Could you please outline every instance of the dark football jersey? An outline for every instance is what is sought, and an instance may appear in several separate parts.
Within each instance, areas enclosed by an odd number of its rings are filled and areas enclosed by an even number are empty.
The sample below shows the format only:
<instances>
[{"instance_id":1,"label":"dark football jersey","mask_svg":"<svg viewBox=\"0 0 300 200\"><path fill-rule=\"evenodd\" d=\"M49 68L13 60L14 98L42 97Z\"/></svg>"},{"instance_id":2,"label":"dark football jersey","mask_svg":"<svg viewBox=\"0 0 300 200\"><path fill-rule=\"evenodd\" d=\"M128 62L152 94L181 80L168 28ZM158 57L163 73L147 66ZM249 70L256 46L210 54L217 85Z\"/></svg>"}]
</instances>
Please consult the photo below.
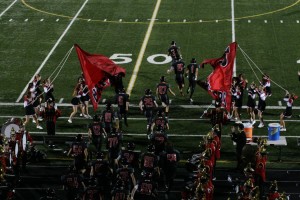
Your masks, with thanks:
<instances>
[{"instance_id":1,"label":"dark football jersey","mask_svg":"<svg viewBox=\"0 0 300 200\"><path fill-rule=\"evenodd\" d=\"M155 107L155 103L154 103L156 99L155 98L153 95L146 95L142 97L141 100L143 104L145 110L146 109L153 109Z\"/></svg>"},{"instance_id":2,"label":"dark football jersey","mask_svg":"<svg viewBox=\"0 0 300 200\"><path fill-rule=\"evenodd\" d=\"M171 56L173 60L177 60L181 59L180 53L179 52L179 48L176 46L171 46L168 50L169 56Z\"/></svg>"},{"instance_id":3,"label":"dark football jersey","mask_svg":"<svg viewBox=\"0 0 300 200\"><path fill-rule=\"evenodd\" d=\"M178 61L172 65L173 68L176 75L183 74L184 74L185 64L183 61Z\"/></svg>"},{"instance_id":4,"label":"dark football jersey","mask_svg":"<svg viewBox=\"0 0 300 200\"><path fill-rule=\"evenodd\" d=\"M169 89L169 84L165 83L166 82L162 82L157 85L158 93L160 95L167 95L167 93Z\"/></svg>"},{"instance_id":5,"label":"dark football jersey","mask_svg":"<svg viewBox=\"0 0 300 200\"><path fill-rule=\"evenodd\" d=\"M190 78L194 78L196 75L196 69L199 69L199 65L195 63L192 63L187 66L188 72L189 79Z\"/></svg>"}]
</instances>

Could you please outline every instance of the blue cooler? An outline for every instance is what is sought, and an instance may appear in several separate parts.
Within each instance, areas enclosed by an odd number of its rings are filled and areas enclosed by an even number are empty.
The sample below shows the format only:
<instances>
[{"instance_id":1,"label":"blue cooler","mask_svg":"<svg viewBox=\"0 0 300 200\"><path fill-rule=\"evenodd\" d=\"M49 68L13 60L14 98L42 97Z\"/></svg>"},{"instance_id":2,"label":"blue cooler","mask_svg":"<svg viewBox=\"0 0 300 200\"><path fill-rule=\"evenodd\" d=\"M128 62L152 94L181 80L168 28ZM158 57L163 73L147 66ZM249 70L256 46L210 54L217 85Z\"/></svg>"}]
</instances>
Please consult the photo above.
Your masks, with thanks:
<instances>
[{"instance_id":1,"label":"blue cooler","mask_svg":"<svg viewBox=\"0 0 300 200\"><path fill-rule=\"evenodd\" d=\"M271 123L269 124L268 125L268 140L270 140L274 141L279 140L280 134L280 124L278 123Z\"/></svg>"}]
</instances>

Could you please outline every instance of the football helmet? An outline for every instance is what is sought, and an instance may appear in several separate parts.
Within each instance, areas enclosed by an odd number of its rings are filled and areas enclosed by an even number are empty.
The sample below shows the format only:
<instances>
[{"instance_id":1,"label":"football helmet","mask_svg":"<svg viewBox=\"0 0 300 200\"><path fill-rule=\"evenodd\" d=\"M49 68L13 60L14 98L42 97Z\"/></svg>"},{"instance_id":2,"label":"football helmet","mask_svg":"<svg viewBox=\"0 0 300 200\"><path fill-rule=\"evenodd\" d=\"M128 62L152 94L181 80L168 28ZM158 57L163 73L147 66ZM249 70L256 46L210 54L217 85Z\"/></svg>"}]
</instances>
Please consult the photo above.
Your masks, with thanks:
<instances>
[{"instance_id":1,"label":"football helmet","mask_svg":"<svg viewBox=\"0 0 300 200\"><path fill-rule=\"evenodd\" d=\"M128 150L132 150L132 152L135 148L135 143L131 142L128 142L127 144L127 148Z\"/></svg>"},{"instance_id":2,"label":"football helmet","mask_svg":"<svg viewBox=\"0 0 300 200\"><path fill-rule=\"evenodd\" d=\"M150 146L149 144L147 148L148 152L154 153L152 152L155 152L155 146L152 144L150 144Z\"/></svg>"},{"instance_id":3,"label":"football helmet","mask_svg":"<svg viewBox=\"0 0 300 200\"><path fill-rule=\"evenodd\" d=\"M151 95L152 93L151 89L146 89L145 91L145 95Z\"/></svg>"}]
</instances>

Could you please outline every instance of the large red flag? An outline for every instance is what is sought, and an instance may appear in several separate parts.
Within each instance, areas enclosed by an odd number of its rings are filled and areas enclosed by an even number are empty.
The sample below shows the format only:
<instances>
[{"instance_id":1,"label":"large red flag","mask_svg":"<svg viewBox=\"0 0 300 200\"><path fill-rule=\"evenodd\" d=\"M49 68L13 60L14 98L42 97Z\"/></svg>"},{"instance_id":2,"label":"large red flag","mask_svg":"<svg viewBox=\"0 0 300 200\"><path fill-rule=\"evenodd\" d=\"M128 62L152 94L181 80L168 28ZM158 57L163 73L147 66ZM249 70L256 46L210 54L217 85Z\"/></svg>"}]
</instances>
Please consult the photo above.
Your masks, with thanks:
<instances>
[{"instance_id":1,"label":"large red flag","mask_svg":"<svg viewBox=\"0 0 300 200\"><path fill-rule=\"evenodd\" d=\"M105 56L98 54L91 54L82 50L76 43L75 45L76 51L79 59L85 80L89 90L89 94L93 105L94 110L97 110L98 104L101 99L102 91L106 88L110 86L110 78L114 76L119 74L125 76L127 70L117 65L111 60Z\"/></svg>"},{"instance_id":2,"label":"large red flag","mask_svg":"<svg viewBox=\"0 0 300 200\"><path fill-rule=\"evenodd\" d=\"M223 101L222 102L223 106L225 107L227 111L230 111L231 97L231 92L230 92L232 80L233 70L234 60L236 55L236 51L237 43L235 42L233 43L232 43L226 48L224 53L222 57L214 59L210 59L204 60L201 64L202 68L205 64L210 64L214 69L212 73L207 77L207 84L208 88L207 89L214 99L218 99Z\"/></svg>"}]
</instances>

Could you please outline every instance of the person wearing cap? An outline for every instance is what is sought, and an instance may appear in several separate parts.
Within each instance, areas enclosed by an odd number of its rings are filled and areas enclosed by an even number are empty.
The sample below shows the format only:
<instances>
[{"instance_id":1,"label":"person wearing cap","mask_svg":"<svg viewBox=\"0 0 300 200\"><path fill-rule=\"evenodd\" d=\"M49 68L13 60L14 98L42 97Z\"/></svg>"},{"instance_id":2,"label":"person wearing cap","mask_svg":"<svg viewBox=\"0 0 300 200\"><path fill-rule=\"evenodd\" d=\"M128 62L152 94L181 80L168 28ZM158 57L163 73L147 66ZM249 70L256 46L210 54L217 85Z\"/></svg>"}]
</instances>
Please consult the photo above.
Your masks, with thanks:
<instances>
[{"instance_id":1,"label":"person wearing cap","mask_svg":"<svg viewBox=\"0 0 300 200\"><path fill-rule=\"evenodd\" d=\"M236 144L236 151L237 161L237 165L236 169L240 170L243 168L241 168L243 163L242 160L242 151L244 147L246 144L246 135L244 131L244 125L242 124L235 124L235 126L232 126L231 129L231 135L230 133L231 138Z\"/></svg>"},{"instance_id":2,"label":"person wearing cap","mask_svg":"<svg viewBox=\"0 0 300 200\"><path fill-rule=\"evenodd\" d=\"M193 101L192 97L194 93L197 79L198 77L198 71L200 67L195 58L192 58L190 63L187 67L187 69L185 73L187 78L189 81L189 85L187 90L187 94L190 94L189 99L191 104Z\"/></svg>"},{"instance_id":3,"label":"person wearing cap","mask_svg":"<svg viewBox=\"0 0 300 200\"><path fill-rule=\"evenodd\" d=\"M57 109L57 105L56 107L55 103L52 98L49 98L46 103L46 107L43 113L43 116L46 122L47 135L55 135L55 129L57 118L61 116L61 111Z\"/></svg>"}]
</instances>

